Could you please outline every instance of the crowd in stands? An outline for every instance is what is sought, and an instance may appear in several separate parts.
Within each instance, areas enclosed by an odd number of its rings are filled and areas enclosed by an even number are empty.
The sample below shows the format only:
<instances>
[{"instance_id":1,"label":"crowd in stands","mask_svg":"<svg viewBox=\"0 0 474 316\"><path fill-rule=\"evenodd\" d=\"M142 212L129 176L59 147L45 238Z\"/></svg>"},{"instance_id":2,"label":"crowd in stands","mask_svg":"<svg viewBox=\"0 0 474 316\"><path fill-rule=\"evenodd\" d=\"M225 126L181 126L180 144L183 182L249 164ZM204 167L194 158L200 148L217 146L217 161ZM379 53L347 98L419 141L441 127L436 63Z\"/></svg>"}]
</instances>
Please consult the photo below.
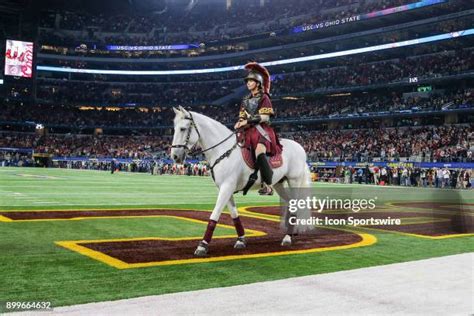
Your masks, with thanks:
<instances>
[{"instance_id":1,"label":"crowd in stands","mask_svg":"<svg viewBox=\"0 0 474 316\"><path fill-rule=\"evenodd\" d=\"M82 41L74 35L68 35L64 37L42 30L40 32L42 46L40 52L61 55L72 55L101 57L144 58L191 57L210 55L214 55L214 64L207 67L229 65L229 62L219 61L220 55L250 50L245 58L256 49L302 42L308 42L304 44L300 44L290 50L282 49L276 52L272 50L267 51L259 51L257 55L251 57L252 59L269 60L274 59L289 58L312 55L324 52L330 52L397 42L471 28L471 16L466 16L455 19L449 19L439 22L433 22L401 29L395 26L391 28L379 29L373 29L368 32L354 33L346 33L332 40L322 39L313 43L307 38L298 36L263 37L258 39L225 44L219 43L211 43L203 44L195 42L183 41L177 43L187 43L194 44L193 48L181 50L124 50L114 51L106 49L106 45L153 45L161 43L153 40L131 39L122 34L120 38L116 40L106 37L103 44L97 44L97 41ZM76 65L68 64L64 66L73 66L81 68L81 61ZM233 60L233 64L242 62L239 60ZM98 65L102 68L106 65ZM177 65L182 67L181 62Z\"/></svg>"},{"instance_id":2,"label":"crowd in stands","mask_svg":"<svg viewBox=\"0 0 474 316\"><path fill-rule=\"evenodd\" d=\"M276 95L287 94L297 94L305 91L310 92L317 89L353 86L360 86L401 82L408 82L410 78L416 77L419 80L429 78L436 78L447 75L452 75L462 73L474 69L474 50L465 49L452 53L428 55L414 58L399 58L391 60L364 64L323 69L312 70L293 74L289 74L282 76L274 83L272 93Z\"/></svg>"},{"instance_id":3,"label":"crowd in stands","mask_svg":"<svg viewBox=\"0 0 474 316\"><path fill-rule=\"evenodd\" d=\"M314 55L379 44L410 39L419 36L414 30L412 34L398 30L393 32L376 35L371 34L361 37L349 37L345 40L334 40L312 45L305 45L288 49L262 51L231 58L222 58L225 56L210 56L205 60L196 60L191 58L166 62L134 62L127 59L120 62L103 62L107 59L87 60L80 58L72 58L68 59L54 58L40 59L41 65L48 66L112 70L163 70L215 68L242 65L251 60L262 62ZM350 67L355 64L362 65L386 61L390 65L397 62L388 60L391 52L404 61L405 56L411 56L411 59L429 59L431 54L439 53L447 55L455 53L455 58L471 58L472 45L467 37L460 37L454 40L439 42L436 46L430 43L400 48L395 47L387 51L387 54L369 53L346 56L342 56L336 59L327 59L309 64L305 63L298 63L272 68L272 74L314 70L322 68L337 67ZM214 80L235 79L239 72L232 71L209 74L200 74L186 77L186 81L197 80ZM164 76L142 76L137 78L125 77L99 75L98 80L112 80L116 81L131 80L164 81ZM183 79L178 76L172 76L165 80L182 81ZM144 57L135 52L126 52L127 56ZM94 77L89 73L85 78L89 80ZM460 22L471 24L464 19L456 22ZM82 74L74 74L73 78L77 76L85 77ZM61 50L56 49L59 55ZM432 27L442 26L441 24ZM426 30L419 32L426 33Z\"/></svg>"},{"instance_id":4,"label":"crowd in stands","mask_svg":"<svg viewBox=\"0 0 474 316\"><path fill-rule=\"evenodd\" d=\"M0 167L16 166L19 167L31 167L35 166L35 163L31 155L32 154L24 153L7 151L3 150L0 147Z\"/></svg>"},{"instance_id":5,"label":"crowd in stands","mask_svg":"<svg viewBox=\"0 0 474 316\"><path fill-rule=\"evenodd\" d=\"M376 158L382 161L399 161L403 158L413 161L432 162L432 161L441 162L455 161L460 162L471 162L473 159L470 141L474 136L474 126L457 126L453 126L405 128L364 129L356 130L301 131L288 135L304 146L310 161L348 161L371 162Z\"/></svg>"},{"instance_id":6,"label":"crowd in stands","mask_svg":"<svg viewBox=\"0 0 474 316\"><path fill-rule=\"evenodd\" d=\"M118 136L102 135L98 136L88 135L54 134L41 136L41 135L25 133L8 133L2 132L0 139L0 147L29 148L33 148L35 153L42 153L49 154L60 157L79 157L102 158L107 157L141 159L157 157L163 158L169 145L169 140L162 137L154 136Z\"/></svg>"},{"instance_id":7,"label":"crowd in stands","mask_svg":"<svg viewBox=\"0 0 474 316\"><path fill-rule=\"evenodd\" d=\"M99 160L95 159L87 160L78 160L76 161L61 159L51 161L50 166L56 168L79 169L111 171L112 174L118 172L136 172L149 173L152 175L178 175L201 176L210 176L208 166L205 162L185 163L183 164L167 163L157 159L137 160L133 160L121 161L117 159L107 160ZM2 161L1 150L0 152L0 162ZM15 163L11 160L11 164Z\"/></svg>"},{"instance_id":8,"label":"crowd in stands","mask_svg":"<svg viewBox=\"0 0 474 316\"><path fill-rule=\"evenodd\" d=\"M398 128L318 131L316 130L281 133L281 137L291 138L303 145L310 161L347 161L370 162L375 160L384 161L399 161L403 159L412 161L443 162L472 162L473 158L470 140L474 140L474 125L447 125L445 126L433 126L410 128ZM142 159L146 158L167 157L167 153L170 143L170 137L160 136L143 136L75 135L53 134L41 136L35 134L13 133L3 133L0 138L0 147L33 148L35 152L51 154L55 156L102 158L127 158Z\"/></svg>"},{"instance_id":9,"label":"crowd in stands","mask_svg":"<svg viewBox=\"0 0 474 316\"><path fill-rule=\"evenodd\" d=\"M273 100L276 115L272 120L276 122L294 119L315 119L364 116L376 114L384 115L398 113L414 113L422 111L440 111L474 107L474 91L470 89L458 89L440 94L422 95L417 94L413 95L394 92L386 95L380 94L351 94L347 96L312 98L297 100ZM24 123L29 122L39 123L48 126L95 127L129 127L152 128L171 125L174 114L170 107L153 107L149 108L141 107L124 108L112 107L76 107L49 102L36 105L28 105L27 109L16 104L5 104L0 115L0 121ZM233 124L239 108L239 103L226 106L209 105L195 106L190 109L211 117L225 124Z\"/></svg>"},{"instance_id":10,"label":"crowd in stands","mask_svg":"<svg viewBox=\"0 0 474 316\"><path fill-rule=\"evenodd\" d=\"M376 114L384 115L409 112L414 113L422 111L440 111L474 107L474 89L458 89L438 94L434 93L430 95L408 94L404 97L404 93L394 92L387 94L351 94L347 96L311 98L300 100L273 100L276 115L273 119L274 122L284 121L294 119L315 119L364 116ZM65 99L57 101L65 103L52 102L42 103L35 105L4 104L0 113L0 121L21 123L30 122L42 124L46 126L95 127L127 127L152 128L171 125L174 114L170 107L134 107L130 108L106 107L76 107L67 105L74 101ZM225 106L207 105L189 107L190 109L211 117L225 124L232 125L236 119L240 104L236 103ZM91 89L95 88L92 84Z\"/></svg>"},{"instance_id":11,"label":"crowd in stands","mask_svg":"<svg viewBox=\"0 0 474 316\"><path fill-rule=\"evenodd\" d=\"M275 78L272 83L272 95L298 95L304 93L357 86L394 83L408 83L410 79L419 81L425 79L432 79L446 76L466 73L474 69L474 49L465 49L456 51L430 55L414 58L401 58L376 62L317 69L285 74L275 74ZM86 81L39 79L37 98L45 102L82 105L86 104L105 105L126 105L131 103L148 106L161 106L183 104L187 105L208 104L233 93L235 89L243 86L242 81L238 79L219 81L214 80L166 83L111 83L92 81Z\"/></svg>"},{"instance_id":12,"label":"crowd in stands","mask_svg":"<svg viewBox=\"0 0 474 316\"><path fill-rule=\"evenodd\" d=\"M397 185L411 187L423 187L453 189L468 189L472 186L471 182L473 174L473 169L426 168L421 168L403 165L399 165L379 167L376 165L368 164L364 167L325 168L312 167L313 177L314 181L335 182L349 184L356 183L360 184L389 185Z\"/></svg>"},{"instance_id":13,"label":"crowd in stands","mask_svg":"<svg viewBox=\"0 0 474 316\"><path fill-rule=\"evenodd\" d=\"M354 117L377 113L413 112L424 111L438 111L448 109L454 109L466 107L471 107L474 103L474 89L459 89L461 90L448 91L444 94L433 94L430 96L423 97L417 94L411 97L409 93L406 98L400 93L393 92L389 94L382 95L362 94L343 97L329 97L318 99L312 99L296 101L283 101L277 102L278 118L283 119L289 119L297 117L301 119L305 119L317 117L326 117L330 118L339 117Z\"/></svg>"},{"instance_id":14,"label":"crowd in stands","mask_svg":"<svg viewBox=\"0 0 474 316\"><path fill-rule=\"evenodd\" d=\"M163 14L147 15L132 15L128 12L108 15L103 14L95 15L83 12L43 12L40 24L42 28L42 43L61 38L62 43L68 40L62 33L60 38L53 34L53 30L71 30L78 31L90 35L85 31L94 28L100 32L117 33L106 37L107 44L126 45L156 45L158 39L166 44L179 43L196 43L227 40L228 39L288 29L294 26L351 17L355 15L398 6L416 1L404 0L358 1L351 0L331 1L297 0L289 2L284 0L276 0L268 1L262 8L259 1L233 1L232 6L228 9L223 6L197 3L191 11L171 6L163 10ZM77 35L69 39L70 43L77 43L78 39L89 40L98 38L87 36L81 38ZM327 10L337 8L340 10Z\"/></svg>"},{"instance_id":15,"label":"crowd in stands","mask_svg":"<svg viewBox=\"0 0 474 316\"><path fill-rule=\"evenodd\" d=\"M38 99L44 101L62 104L87 104L110 105L124 105L128 104L151 105L201 104L213 101L233 92L232 90L242 85L242 81L235 81L219 82L215 81L199 82L192 82L153 84L148 83L134 84L133 83L116 85L106 83L94 82L62 81L42 81L37 94Z\"/></svg>"}]
</instances>

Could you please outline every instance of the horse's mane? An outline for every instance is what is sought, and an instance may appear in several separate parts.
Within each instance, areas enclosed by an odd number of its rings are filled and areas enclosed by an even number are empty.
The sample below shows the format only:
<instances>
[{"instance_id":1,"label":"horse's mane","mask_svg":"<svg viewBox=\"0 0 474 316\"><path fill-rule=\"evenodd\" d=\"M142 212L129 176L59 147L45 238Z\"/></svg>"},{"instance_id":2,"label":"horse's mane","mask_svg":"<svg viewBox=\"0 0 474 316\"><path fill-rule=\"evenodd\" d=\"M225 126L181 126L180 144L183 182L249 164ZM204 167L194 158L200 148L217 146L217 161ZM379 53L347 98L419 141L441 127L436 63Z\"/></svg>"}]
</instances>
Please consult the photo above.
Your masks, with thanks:
<instances>
[{"instance_id":1,"label":"horse's mane","mask_svg":"<svg viewBox=\"0 0 474 316\"><path fill-rule=\"evenodd\" d=\"M192 117L199 117L205 120L207 120L216 125L217 125L218 128L220 128L224 129L229 132L232 132L229 128L220 122L212 118L200 113L192 111L188 111L194 116Z\"/></svg>"}]
</instances>

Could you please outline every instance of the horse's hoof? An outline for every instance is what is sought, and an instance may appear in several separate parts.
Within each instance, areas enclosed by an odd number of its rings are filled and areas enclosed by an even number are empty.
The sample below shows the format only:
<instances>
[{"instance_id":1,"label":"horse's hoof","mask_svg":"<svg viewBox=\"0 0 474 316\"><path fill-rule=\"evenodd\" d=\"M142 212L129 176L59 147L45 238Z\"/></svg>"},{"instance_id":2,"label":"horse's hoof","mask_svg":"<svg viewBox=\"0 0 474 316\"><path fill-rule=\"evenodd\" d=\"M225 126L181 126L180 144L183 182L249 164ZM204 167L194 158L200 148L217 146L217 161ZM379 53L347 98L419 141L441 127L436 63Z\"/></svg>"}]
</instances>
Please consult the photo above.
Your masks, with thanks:
<instances>
[{"instance_id":1,"label":"horse's hoof","mask_svg":"<svg viewBox=\"0 0 474 316\"><path fill-rule=\"evenodd\" d=\"M237 249L242 249L246 248L246 244L247 245L245 237L238 237L236 243L235 241L234 248Z\"/></svg>"},{"instance_id":2,"label":"horse's hoof","mask_svg":"<svg viewBox=\"0 0 474 316\"><path fill-rule=\"evenodd\" d=\"M285 235L281 243L281 246L290 246L292 244L292 240L290 235Z\"/></svg>"},{"instance_id":3,"label":"horse's hoof","mask_svg":"<svg viewBox=\"0 0 474 316\"><path fill-rule=\"evenodd\" d=\"M201 241L196 249L194 253L194 256L201 257L203 257L207 255L208 253L208 244L202 241Z\"/></svg>"}]
</instances>

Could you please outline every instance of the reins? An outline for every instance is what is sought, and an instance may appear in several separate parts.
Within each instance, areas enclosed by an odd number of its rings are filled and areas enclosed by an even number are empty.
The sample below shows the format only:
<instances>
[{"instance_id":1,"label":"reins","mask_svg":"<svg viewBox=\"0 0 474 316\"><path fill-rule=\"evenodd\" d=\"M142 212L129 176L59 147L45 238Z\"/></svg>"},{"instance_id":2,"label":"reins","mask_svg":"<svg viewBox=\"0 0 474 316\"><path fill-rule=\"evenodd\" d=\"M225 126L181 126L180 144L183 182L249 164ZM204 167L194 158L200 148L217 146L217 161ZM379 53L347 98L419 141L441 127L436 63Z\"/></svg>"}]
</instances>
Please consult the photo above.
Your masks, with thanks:
<instances>
[{"instance_id":1,"label":"reins","mask_svg":"<svg viewBox=\"0 0 474 316\"><path fill-rule=\"evenodd\" d=\"M217 147L225 142L233 136L239 132L239 128L231 133L231 134L221 141L214 145L208 148L197 151L191 151L194 146L190 148L188 147L192 130L193 127L198 134L198 138L201 138L201 135L196 125L193 117L191 112L189 112L190 117L185 117L185 119L190 120L191 123L188 129L184 144L172 145L171 144L171 148L183 148L186 150L188 150L190 155L197 155L202 154L208 151ZM221 155L216 160L210 168L213 180L215 179L214 174L214 169L216 165L226 158L228 158L235 148L240 145L236 139L236 143L228 150Z\"/></svg>"}]
</instances>

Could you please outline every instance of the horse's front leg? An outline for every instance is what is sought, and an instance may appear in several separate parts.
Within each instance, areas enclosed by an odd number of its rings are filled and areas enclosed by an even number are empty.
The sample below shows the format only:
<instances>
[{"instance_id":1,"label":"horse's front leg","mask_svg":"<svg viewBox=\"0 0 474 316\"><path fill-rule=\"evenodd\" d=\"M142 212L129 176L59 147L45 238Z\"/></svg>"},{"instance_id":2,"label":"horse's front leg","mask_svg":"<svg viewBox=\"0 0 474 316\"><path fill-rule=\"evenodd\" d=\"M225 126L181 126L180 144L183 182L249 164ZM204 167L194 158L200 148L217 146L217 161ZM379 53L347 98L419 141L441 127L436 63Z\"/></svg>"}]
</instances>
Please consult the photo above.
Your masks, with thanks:
<instances>
[{"instance_id":1,"label":"horse's front leg","mask_svg":"<svg viewBox=\"0 0 474 316\"><path fill-rule=\"evenodd\" d=\"M245 231L240 219L235 201L234 200L233 196L231 196L227 204L227 206L230 212L237 234L237 239L234 245L234 248L239 249L241 249L246 248L247 242L246 244Z\"/></svg>"},{"instance_id":2,"label":"horse's front leg","mask_svg":"<svg viewBox=\"0 0 474 316\"><path fill-rule=\"evenodd\" d=\"M224 207L229 201L232 196L234 190L231 185L224 185L220 187L216 204L210 217L203 239L199 244L194 253L195 256L199 256L201 257L207 255L209 246L216 226Z\"/></svg>"}]
</instances>

